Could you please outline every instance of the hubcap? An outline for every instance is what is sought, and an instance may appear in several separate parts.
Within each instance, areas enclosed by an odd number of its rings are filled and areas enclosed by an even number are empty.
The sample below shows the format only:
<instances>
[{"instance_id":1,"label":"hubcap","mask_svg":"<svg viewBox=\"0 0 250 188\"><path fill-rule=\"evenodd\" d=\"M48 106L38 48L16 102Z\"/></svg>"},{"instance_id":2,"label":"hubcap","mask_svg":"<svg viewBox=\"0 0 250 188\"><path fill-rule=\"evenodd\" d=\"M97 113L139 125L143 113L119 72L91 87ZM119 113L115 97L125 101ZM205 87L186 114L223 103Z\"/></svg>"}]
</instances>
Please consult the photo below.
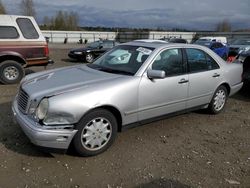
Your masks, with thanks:
<instances>
[{"instance_id":1,"label":"hubcap","mask_svg":"<svg viewBox=\"0 0 250 188\"><path fill-rule=\"evenodd\" d=\"M3 70L3 71L5 78L9 80L14 80L18 78L19 74L19 72L17 68L13 66L9 66L7 67Z\"/></svg>"},{"instance_id":2,"label":"hubcap","mask_svg":"<svg viewBox=\"0 0 250 188\"><path fill-rule=\"evenodd\" d=\"M92 62L93 60L93 55L91 54L87 54L86 57L87 62Z\"/></svg>"},{"instance_id":3,"label":"hubcap","mask_svg":"<svg viewBox=\"0 0 250 188\"><path fill-rule=\"evenodd\" d=\"M112 127L110 122L106 119L102 117L100 117L92 120L85 126L82 132L81 138L82 146L88 150L94 151L98 150L102 148L107 144L111 137L112 131Z\"/></svg>"},{"instance_id":4,"label":"hubcap","mask_svg":"<svg viewBox=\"0 0 250 188\"><path fill-rule=\"evenodd\" d=\"M216 111L220 111L223 107L225 105L226 99L226 95L224 91L225 90L220 90L215 94L214 103L214 108Z\"/></svg>"}]
</instances>

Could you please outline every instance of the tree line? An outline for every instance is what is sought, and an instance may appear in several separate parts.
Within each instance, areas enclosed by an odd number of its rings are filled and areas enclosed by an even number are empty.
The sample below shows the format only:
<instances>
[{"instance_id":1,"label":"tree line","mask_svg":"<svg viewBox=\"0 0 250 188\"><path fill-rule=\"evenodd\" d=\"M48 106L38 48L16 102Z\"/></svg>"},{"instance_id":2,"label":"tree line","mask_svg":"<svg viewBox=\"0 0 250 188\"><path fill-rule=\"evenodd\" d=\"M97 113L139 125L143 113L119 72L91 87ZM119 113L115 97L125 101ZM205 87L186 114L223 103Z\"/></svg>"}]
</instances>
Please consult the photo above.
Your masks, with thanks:
<instances>
[{"instance_id":1,"label":"tree line","mask_svg":"<svg viewBox=\"0 0 250 188\"><path fill-rule=\"evenodd\" d=\"M67 30L72 31L79 30L78 23L78 14L75 12L58 11L54 17L50 17L46 16L44 18L43 25L41 25L42 30L43 29L52 30Z\"/></svg>"}]
</instances>

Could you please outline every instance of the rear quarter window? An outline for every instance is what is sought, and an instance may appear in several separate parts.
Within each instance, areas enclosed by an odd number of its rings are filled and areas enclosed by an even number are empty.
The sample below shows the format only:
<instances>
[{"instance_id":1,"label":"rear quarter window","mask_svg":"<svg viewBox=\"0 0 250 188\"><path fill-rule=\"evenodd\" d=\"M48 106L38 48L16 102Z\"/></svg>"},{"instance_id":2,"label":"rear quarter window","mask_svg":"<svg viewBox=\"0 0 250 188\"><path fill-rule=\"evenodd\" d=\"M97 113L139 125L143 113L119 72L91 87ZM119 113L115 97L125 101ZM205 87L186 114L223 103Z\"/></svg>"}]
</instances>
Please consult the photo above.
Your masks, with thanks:
<instances>
[{"instance_id":1,"label":"rear quarter window","mask_svg":"<svg viewBox=\"0 0 250 188\"><path fill-rule=\"evenodd\" d=\"M26 18L18 18L16 21L23 35L26 39L38 39L39 37L39 35L30 19Z\"/></svg>"},{"instance_id":2,"label":"rear quarter window","mask_svg":"<svg viewBox=\"0 0 250 188\"><path fill-rule=\"evenodd\" d=\"M0 39L15 39L19 38L19 35L15 27L9 26L0 26Z\"/></svg>"}]
</instances>

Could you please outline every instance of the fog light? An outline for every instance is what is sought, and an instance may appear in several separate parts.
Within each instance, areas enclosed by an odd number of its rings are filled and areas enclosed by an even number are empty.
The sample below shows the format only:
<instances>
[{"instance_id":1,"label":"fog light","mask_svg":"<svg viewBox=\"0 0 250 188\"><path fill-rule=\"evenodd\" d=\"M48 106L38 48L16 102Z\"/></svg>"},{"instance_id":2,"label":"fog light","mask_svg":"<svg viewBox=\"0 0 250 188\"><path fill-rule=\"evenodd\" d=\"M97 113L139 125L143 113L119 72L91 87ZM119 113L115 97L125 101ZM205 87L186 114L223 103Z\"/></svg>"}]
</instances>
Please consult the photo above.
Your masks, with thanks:
<instances>
[{"instance_id":1,"label":"fog light","mask_svg":"<svg viewBox=\"0 0 250 188\"><path fill-rule=\"evenodd\" d=\"M56 141L60 142L64 142L68 140L68 136L58 136L56 140Z\"/></svg>"}]
</instances>

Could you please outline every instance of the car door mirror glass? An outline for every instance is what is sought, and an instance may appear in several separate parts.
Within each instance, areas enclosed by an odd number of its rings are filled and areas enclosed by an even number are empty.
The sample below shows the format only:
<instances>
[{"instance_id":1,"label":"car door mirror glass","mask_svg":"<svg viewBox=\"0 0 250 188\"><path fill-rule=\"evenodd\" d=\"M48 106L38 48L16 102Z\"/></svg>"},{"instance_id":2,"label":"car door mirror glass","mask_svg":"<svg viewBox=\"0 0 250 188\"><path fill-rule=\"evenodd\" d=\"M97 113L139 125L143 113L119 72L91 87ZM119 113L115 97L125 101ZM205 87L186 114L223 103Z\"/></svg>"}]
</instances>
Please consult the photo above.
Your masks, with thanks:
<instances>
[{"instance_id":1,"label":"car door mirror glass","mask_svg":"<svg viewBox=\"0 0 250 188\"><path fill-rule=\"evenodd\" d=\"M161 70L155 70L149 69L147 72L147 74L148 78L153 79L161 79L165 78L166 74L165 71Z\"/></svg>"}]
</instances>

